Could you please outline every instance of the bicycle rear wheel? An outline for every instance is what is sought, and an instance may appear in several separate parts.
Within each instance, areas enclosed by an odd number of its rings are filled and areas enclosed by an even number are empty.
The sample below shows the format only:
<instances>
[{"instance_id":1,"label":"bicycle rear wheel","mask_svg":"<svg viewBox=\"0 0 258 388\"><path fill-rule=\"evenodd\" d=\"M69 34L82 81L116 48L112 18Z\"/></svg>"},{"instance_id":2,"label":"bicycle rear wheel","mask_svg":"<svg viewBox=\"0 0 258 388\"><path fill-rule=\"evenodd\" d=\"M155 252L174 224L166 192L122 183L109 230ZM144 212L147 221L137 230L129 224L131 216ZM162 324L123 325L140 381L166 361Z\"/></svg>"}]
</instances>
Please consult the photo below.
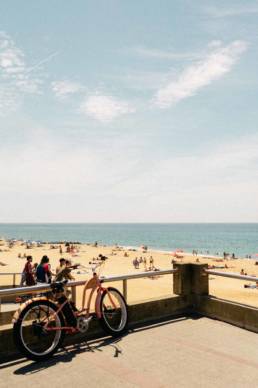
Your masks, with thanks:
<instances>
[{"instance_id":1,"label":"bicycle rear wheel","mask_svg":"<svg viewBox=\"0 0 258 388\"><path fill-rule=\"evenodd\" d=\"M64 324L64 320L61 313L55 314L58 308L54 303L47 300L40 300L36 301L32 301L21 313L18 319L14 324L13 330L14 337L14 341L19 350L28 358L37 361L45 360L51 357L59 348L64 338L65 333L61 328Z\"/></svg>"},{"instance_id":2,"label":"bicycle rear wheel","mask_svg":"<svg viewBox=\"0 0 258 388\"><path fill-rule=\"evenodd\" d=\"M120 292L116 289L112 287L108 287L107 289L103 291L100 301L100 308L101 314L100 323L104 330L105 331L113 336L118 336L122 334L126 330L128 322L128 311L126 303L124 298Z\"/></svg>"}]
</instances>

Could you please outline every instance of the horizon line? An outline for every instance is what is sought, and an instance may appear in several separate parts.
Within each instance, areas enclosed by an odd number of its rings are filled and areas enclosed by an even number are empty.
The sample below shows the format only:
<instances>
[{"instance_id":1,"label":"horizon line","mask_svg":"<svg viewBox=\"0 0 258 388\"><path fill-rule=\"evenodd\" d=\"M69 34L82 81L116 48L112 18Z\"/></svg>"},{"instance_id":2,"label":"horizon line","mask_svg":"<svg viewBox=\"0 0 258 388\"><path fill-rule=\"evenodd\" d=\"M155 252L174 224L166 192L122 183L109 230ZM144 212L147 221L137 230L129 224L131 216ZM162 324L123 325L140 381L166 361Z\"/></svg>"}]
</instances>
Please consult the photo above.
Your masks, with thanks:
<instances>
[{"instance_id":1,"label":"horizon line","mask_svg":"<svg viewBox=\"0 0 258 388\"><path fill-rule=\"evenodd\" d=\"M45 224L43 225L68 224L79 224L83 225L88 224L139 224L192 224L258 224L258 221L254 221L250 222L246 221L242 222L238 221L203 221L205 222L197 221L189 221L184 222L180 221L168 222L157 221L159 222L153 221L147 222L141 221L137 221L123 222L115 221L111 222L103 221L96 222L96 221L79 222L75 221L70 222L68 221L61 221L39 222L29 221L23 222L17 221L19 222L10 221L12 222L0 222L0 225L27 225L31 224L36 225L40 225Z\"/></svg>"}]
</instances>

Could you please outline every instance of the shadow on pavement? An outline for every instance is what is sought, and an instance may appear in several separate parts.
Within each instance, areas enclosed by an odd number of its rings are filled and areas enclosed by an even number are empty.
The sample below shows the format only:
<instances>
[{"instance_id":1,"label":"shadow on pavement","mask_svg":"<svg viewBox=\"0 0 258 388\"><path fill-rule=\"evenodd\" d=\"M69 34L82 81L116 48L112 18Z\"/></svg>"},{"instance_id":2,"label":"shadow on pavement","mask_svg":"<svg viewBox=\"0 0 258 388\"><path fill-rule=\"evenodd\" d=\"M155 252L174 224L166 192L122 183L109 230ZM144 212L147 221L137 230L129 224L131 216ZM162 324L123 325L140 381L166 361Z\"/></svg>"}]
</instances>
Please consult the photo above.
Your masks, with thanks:
<instances>
[{"instance_id":1,"label":"shadow on pavement","mask_svg":"<svg viewBox=\"0 0 258 388\"><path fill-rule=\"evenodd\" d=\"M33 362L19 368L14 371L14 374L19 375L25 375L37 373L48 368L60 363L68 363L72 361L78 354L86 352L94 352L98 351L101 352L103 347L109 346L114 349L114 353L113 357L117 357L122 354L122 350L118 344L122 340L123 336L118 338L106 338L96 341L96 340L89 342L86 341L82 343L66 347L60 350L57 354L53 356L48 360L40 362ZM9 362L5 367L11 366ZM25 361L23 359L20 363Z\"/></svg>"},{"instance_id":2,"label":"shadow on pavement","mask_svg":"<svg viewBox=\"0 0 258 388\"><path fill-rule=\"evenodd\" d=\"M157 320L143 324L134 325L133 327L129 328L128 332L121 337L115 338L110 337L98 338L71 345L68 345L60 349L58 353L57 353L48 360L40 362L31 362L28 364L29 360L22 358L22 359L10 361L0 366L0 370L14 365L20 366L14 372L15 375L26 375L33 374L54 366L60 363L69 363L78 355L85 352L102 352L104 348L108 346L114 349L113 357L117 357L122 356L123 350L120 343L125 335L132 335L138 332L148 330L165 325L173 324L190 319L198 319L202 316L195 314L191 315L180 315L165 319ZM26 365L21 366L20 365L25 363Z\"/></svg>"}]
</instances>

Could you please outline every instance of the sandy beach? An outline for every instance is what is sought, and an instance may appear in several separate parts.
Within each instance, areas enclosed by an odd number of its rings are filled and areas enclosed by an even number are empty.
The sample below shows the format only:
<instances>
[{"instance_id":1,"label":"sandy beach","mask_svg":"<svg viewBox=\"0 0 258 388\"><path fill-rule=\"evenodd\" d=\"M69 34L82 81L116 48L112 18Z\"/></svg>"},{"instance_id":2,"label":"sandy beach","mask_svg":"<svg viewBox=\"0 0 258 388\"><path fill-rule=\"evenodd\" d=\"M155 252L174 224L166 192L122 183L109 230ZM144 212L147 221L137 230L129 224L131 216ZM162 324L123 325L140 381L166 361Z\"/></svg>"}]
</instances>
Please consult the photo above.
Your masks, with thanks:
<instances>
[{"instance_id":1,"label":"sandy beach","mask_svg":"<svg viewBox=\"0 0 258 388\"><path fill-rule=\"evenodd\" d=\"M39 263L42 256L46 254L49 258L53 273L58 264L60 257L69 258L74 263L79 263L84 266L89 267L94 260L100 254L108 257L104 265L101 269L100 275L108 275L134 273L145 270L143 263L139 265L139 269L135 269L132 263L135 258L146 258L148 267L151 255L154 261L154 266L159 269L168 269L172 267L171 260L174 259L180 262L196 262L197 258L202 263L207 263L211 266L220 271L233 272L239 274L242 268L249 275L258 276L258 265L255 265L255 260L247 259L230 259L224 260L218 257L208 258L182 253L182 258L174 258L169 252L149 250L145 251L141 248L133 250L124 247L112 246L99 246L95 247L94 244L78 244L74 253L67 253L65 245L61 245L63 253L60 255L60 245L43 244L39 247L34 245L28 249L22 241L16 241L12 247L4 239L0 243L0 273L5 274L14 272L21 273L26 262L25 255L32 255L34 263ZM250 282L220 277L210 276L210 294L219 297L230 300L247 304L258 307L258 289L250 289L243 287ZM132 280L128 281L128 302L131 303L171 295L172 291L172 284L171 275L158 277L155 279L146 278L142 279ZM90 275L85 273L82 269L73 270L73 275L77 281L87 279ZM0 277L0 286L8 285L12 284L12 275L0 276ZM112 285L121 290L122 288L122 282L117 282ZM20 276L16 274L16 284L20 283ZM78 289L78 297L82 291Z\"/></svg>"}]
</instances>

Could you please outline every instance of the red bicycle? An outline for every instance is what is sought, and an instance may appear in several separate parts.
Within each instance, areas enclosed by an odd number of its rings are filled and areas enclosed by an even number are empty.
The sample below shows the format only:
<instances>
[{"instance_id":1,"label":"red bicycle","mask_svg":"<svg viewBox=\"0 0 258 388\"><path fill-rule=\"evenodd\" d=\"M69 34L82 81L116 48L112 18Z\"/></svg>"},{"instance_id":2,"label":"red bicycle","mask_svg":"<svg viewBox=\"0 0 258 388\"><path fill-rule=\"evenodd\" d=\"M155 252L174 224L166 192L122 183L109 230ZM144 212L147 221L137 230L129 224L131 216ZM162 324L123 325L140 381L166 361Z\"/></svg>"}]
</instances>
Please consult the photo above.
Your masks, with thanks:
<instances>
[{"instance_id":1,"label":"red bicycle","mask_svg":"<svg viewBox=\"0 0 258 388\"><path fill-rule=\"evenodd\" d=\"M112 287L102 288L102 282L95 271L92 278L86 281L83 292L82 307L79 311L73 302L70 301L66 295L65 288L67 281L51 283L52 297L39 297L33 298L27 301L16 311L13 321L13 328L14 340L17 347L27 358L37 361L45 360L51 357L58 349L64 340L65 334L84 333L88 330L90 321L94 317L98 319L105 332L114 336L119 336L126 330L128 321L128 312L127 305L123 296L118 290ZM96 295L95 302L95 312L92 312L92 302L94 293Z\"/></svg>"}]
</instances>

